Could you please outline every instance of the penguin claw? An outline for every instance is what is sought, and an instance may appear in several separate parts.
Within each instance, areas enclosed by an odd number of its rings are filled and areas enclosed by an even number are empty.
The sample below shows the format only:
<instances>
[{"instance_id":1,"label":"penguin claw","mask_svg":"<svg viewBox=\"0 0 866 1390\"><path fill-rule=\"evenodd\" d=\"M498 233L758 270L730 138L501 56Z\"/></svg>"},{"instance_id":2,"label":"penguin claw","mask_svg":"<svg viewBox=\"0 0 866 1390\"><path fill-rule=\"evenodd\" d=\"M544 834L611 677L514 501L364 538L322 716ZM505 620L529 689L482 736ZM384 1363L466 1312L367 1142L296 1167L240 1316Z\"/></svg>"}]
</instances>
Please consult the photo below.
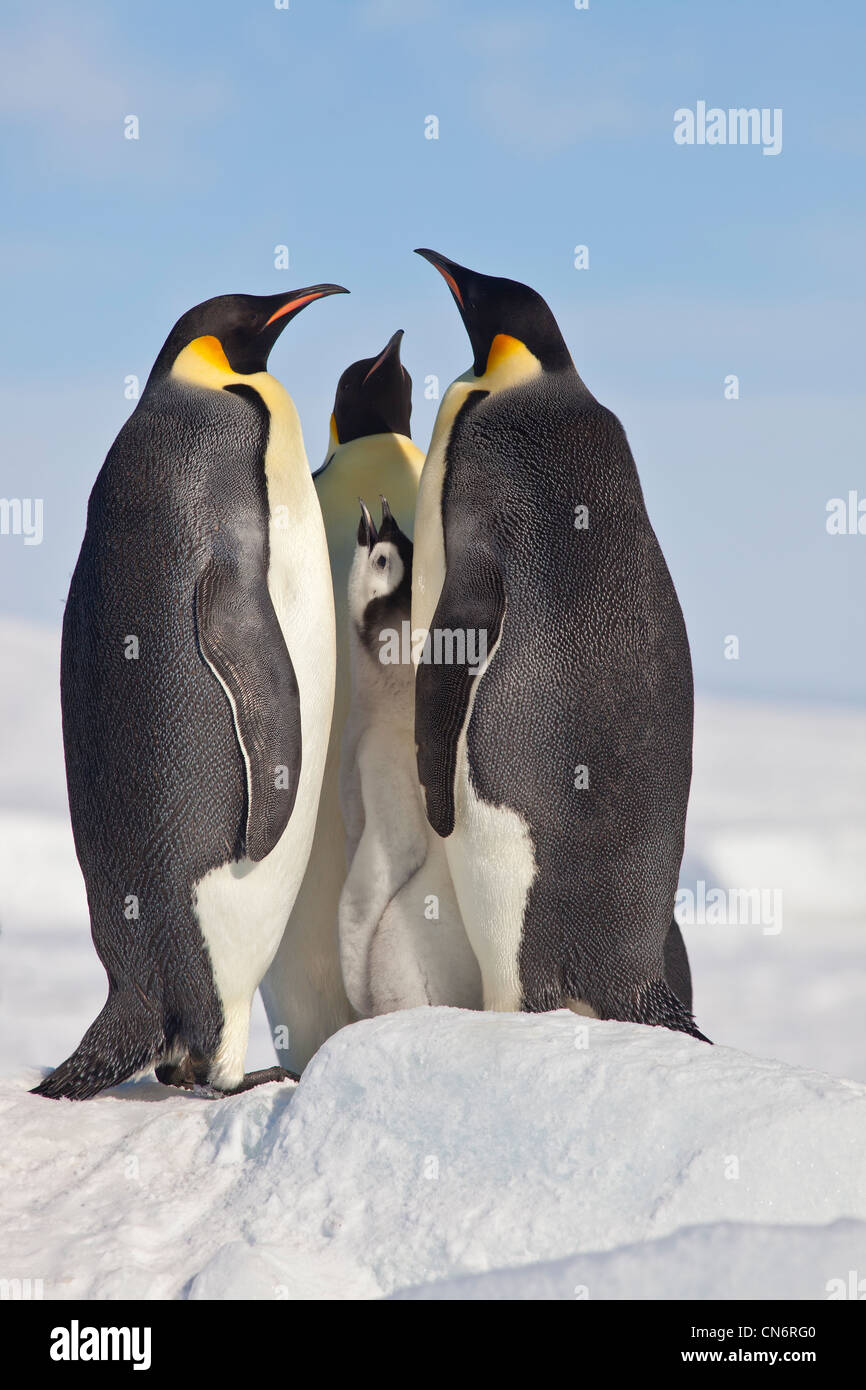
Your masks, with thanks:
<instances>
[{"instance_id":1,"label":"penguin claw","mask_svg":"<svg viewBox=\"0 0 866 1390\"><path fill-rule=\"evenodd\" d=\"M223 1099L226 1093L206 1084L192 1083L184 1083L181 1088L189 1091L197 1098L209 1100Z\"/></svg>"},{"instance_id":2,"label":"penguin claw","mask_svg":"<svg viewBox=\"0 0 866 1390\"><path fill-rule=\"evenodd\" d=\"M274 1066L245 1074L238 1086L230 1089L221 1089L209 1083L195 1080L191 1075L183 1075L177 1068L172 1079L168 1080L166 1076L167 1068L157 1068L158 1078L163 1084L188 1091L200 1099L220 1099L242 1093L263 1084L288 1081L299 1083L300 1075L279 1066ZM163 1076L159 1076L159 1070L163 1070Z\"/></svg>"},{"instance_id":3,"label":"penguin claw","mask_svg":"<svg viewBox=\"0 0 866 1390\"><path fill-rule=\"evenodd\" d=\"M238 1085L230 1089L221 1089L209 1084L195 1084L190 1088L202 1099L221 1099L238 1095L264 1084L289 1081L297 1084L300 1080L300 1076L279 1066L275 1066L246 1073Z\"/></svg>"}]
</instances>

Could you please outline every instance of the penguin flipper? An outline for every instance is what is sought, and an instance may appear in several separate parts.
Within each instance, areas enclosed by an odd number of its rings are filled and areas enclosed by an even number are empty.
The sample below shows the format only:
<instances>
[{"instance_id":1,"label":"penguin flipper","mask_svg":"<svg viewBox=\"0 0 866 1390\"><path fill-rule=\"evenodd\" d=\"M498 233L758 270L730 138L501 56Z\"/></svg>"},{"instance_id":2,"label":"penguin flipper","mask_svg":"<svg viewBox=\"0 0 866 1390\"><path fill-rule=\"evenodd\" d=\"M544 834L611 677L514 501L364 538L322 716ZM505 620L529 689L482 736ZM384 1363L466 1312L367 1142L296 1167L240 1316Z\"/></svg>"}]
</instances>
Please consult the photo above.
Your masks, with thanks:
<instances>
[{"instance_id":1,"label":"penguin flipper","mask_svg":"<svg viewBox=\"0 0 866 1390\"><path fill-rule=\"evenodd\" d=\"M444 839L454 830L454 785L458 741L463 728L474 683L479 673L471 668L466 660L461 663L439 663L426 648L416 676L415 732L419 779L425 793L427 816L433 830ZM458 558L449 550L449 568L430 628L428 643L435 643L437 632L462 633L466 642L469 633L484 634L488 655L497 643L505 609L504 583L495 559L488 549L477 547L477 541L470 554ZM451 575L460 574L460 585Z\"/></svg>"},{"instance_id":2,"label":"penguin flipper","mask_svg":"<svg viewBox=\"0 0 866 1390\"><path fill-rule=\"evenodd\" d=\"M246 854L257 863L273 850L287 826L294 807L301 770L301 728L299 690L294 668L268 591L264 565L250 564L250 557L227 550L214 550L196 586L196 622L201 653L222 685L231 703L236 733L247 771Z\"/></svg>"}]
</instances>

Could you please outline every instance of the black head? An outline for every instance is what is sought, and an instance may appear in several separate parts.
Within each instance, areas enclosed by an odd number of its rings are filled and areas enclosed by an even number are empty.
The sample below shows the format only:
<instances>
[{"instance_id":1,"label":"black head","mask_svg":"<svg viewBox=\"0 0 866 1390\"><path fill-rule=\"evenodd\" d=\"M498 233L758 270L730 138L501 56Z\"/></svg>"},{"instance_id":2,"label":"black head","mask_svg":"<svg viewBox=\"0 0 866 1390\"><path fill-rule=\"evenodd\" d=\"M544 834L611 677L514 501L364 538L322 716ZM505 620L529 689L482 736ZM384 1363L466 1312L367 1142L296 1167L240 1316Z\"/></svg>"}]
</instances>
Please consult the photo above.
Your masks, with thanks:
<instances>
[{"instance_id":1,"label":"black head","mask_svg":"<svg viewBox=\"0 0 866 1390\"><path fill-rule=\"evenodd\" d=\"M283 329L306 305L320 298L339 293L349 293L343 287L331 284L320 284L269 296L256 296L239 294L220 296L205 301L184 314L172 330L157 359L150 379L169 372L180 351L199 338L216 340L211 346L215 355L220 349L234 373L250 374L266 370L269 354Z\"/></svg>"},{"instance_id":2,"label":"black head","mask_svg":"<svg viewBox=\"0 0 866 1390\"><path fill-rule=\"evenodd\" d=\"M357 540L359 546L365 546L371 553L378 543L393 544L407 568L411 570L413 547L412 541L403 533L392 513L386 498L380 494L382 519L378 530L364 499L359 499L361 514L358 530Z\"/></svg>"},{"instance_id":3,"label":"black head","mask_svg":"<svg viewBox=\"0 0 866 1390\"><path fill-rule=\"evenodd\" d=\"M431 250L420 248L415 252L428 260L442 275L451 290L469 336L474 356L473 369L476 377L484 374L493 340L501 334L518 340L540 361L545 372L573 369L572 359L552 312L544 299L535 291L522 283L503 278L485 275L468 269Z\"/></svg>"},{"instance_id":4,"label":"black head","mask_svg":"<svg viewBox=\"0 0 866 1390\"><path fill-rule=\"evenodd\" d=\"M376 634L384 627L409 615L411 600L411 585L413 546L411 540L403 533L391 512L386 499L381 497L382 519L378 530L364 501L360 498L361 516L358 531L358 548L350 582L349 604L351 613L366 644L371 645Z\"/></svg>"},{"instance_id":5,"label":"black head","mask_svg":"<svg viewBox=\"0 0 866 1390\"><path fill-rule=\"evenodd\" d=\"M400 345L404 330L397 330L379 356L355 362L344 371L337 386L334 408L334 423L339 444L344 444L354 439L382 433L398 433L410 437L411 393L412 385L410 376L400 361Z\"/></svg>"}]
</instances>

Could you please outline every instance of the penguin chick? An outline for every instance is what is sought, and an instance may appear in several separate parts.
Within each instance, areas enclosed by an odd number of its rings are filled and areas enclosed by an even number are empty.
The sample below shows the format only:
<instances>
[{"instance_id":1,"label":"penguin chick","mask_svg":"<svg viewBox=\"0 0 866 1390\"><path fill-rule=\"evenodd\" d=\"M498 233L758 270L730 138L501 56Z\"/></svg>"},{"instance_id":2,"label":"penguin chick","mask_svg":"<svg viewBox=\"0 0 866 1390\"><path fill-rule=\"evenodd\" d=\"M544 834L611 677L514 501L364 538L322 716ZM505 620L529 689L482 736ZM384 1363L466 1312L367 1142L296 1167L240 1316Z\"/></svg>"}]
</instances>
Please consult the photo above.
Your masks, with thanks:
<instances>
[{"instance_id":1,"label":"penguin chick","mask_svg":"<svg viewBox=\"0 0 866 1390\"><path fill-rule=\"evenodd\" d=\"M443 848L426 821L418 778L414 742L414 672L410 648L412 544L400 529L383 497L379 531L363 501L348 591L352 700L343 741L341 768L341 803L345 823L363 826L339 903L340 951L346 992L355 1009L365 1017L424 1004L481 1007L481 974L463 927Z\"/></svg>"},{"instance_id":2,"label":"penguin chick","mask_svg":"<svg viewBox=\"0 0 866 1390\"><path fill-rule=\"evenodd\" d=\"M288 1041L276 1049L284 1065L301 1069L327 1037L353 1020L354 1012L345 994L339 953L338 920L340 894L364 824L345 820L341 809L340 786L341 748L351 701L351 665L348 608L348 578L355 556L359 495L388 495L399 516L413 519L423 455L410 438L412 381L399 356L403 332L398 329L378 353L348 365L337 384L325 460L313 477L327 534L336 616L337 647L334 708L313 844L306 872L276 955L260 987L274 1038ZM305 976L312 972L318 984L314 994L305 986ZM350 803L360 808L360 796Z\"/></svg>"}]
</instances>

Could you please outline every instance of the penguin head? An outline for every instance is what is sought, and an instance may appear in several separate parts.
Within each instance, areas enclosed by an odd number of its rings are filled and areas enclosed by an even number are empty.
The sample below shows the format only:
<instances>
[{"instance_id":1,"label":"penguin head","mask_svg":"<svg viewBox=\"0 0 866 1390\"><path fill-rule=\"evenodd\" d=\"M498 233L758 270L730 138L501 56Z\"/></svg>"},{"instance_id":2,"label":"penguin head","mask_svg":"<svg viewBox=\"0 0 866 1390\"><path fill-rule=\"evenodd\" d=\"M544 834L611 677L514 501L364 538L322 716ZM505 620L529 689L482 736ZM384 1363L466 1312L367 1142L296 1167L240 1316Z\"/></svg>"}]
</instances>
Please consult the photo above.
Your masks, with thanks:
<instances>
[{"instance_id":1,"label":"penguin head","mask_svg":"<svg viewBox=\"0 0 866 1390\"><path fill-rule=\"evenodd\" d=\"M410 437L411 394L412 382L400 359L400 346L403 335L402 329L396 332L377 356L355 362L344 371L337 385L332 423L336 443L343 444L358 438L383 433L397 433Z\"/></svg>"},{"instance_id":2,"label":"penguin head","mask_svg":"<svg viewBox=\"0 0 866 1390\"><path fill-rule=\"evenodd\" d=\"M335 284L321 284L268 296L234 294L215 297L195 306L179 319L162 348L151 374L151 381L170 372L179 354L192 346L208 360L239 374L251 374L266 371L269 354L283 329L307 304L323 297L348 291Z\"/></svg>"},{"instance_id":3,"label":"penguin head","mask_svg":"<svg viewBox=\"0 0 866 1390\"><path fill-rule=\"evenodd\" d=\"M476 377L482 377L491 367L491 355L505 341L516 341L539 361L543 371L573 370L572 359L552 312L546 302L536 291L519 282L470 270L429 249L419 248L415 252L428 260L442 275L449 287L459 310L468 334L474 355L473 370Z\"/></svg>"},{"instance_id":4,"label":"penguin head","mask_svg":"<svg viewBox=\"0 0 866 1390\"><path fill-rule=\"evenodd\" d=\"M378 634L383 628L396 627L410 613L413 546L392 515L386 499L381 497L382 519L378 530L364 501L360 499L361 515L357 535L357 545L349 581L349 609L351 619L365 645L378 647Z\"/></svg>"}]
</instances>

